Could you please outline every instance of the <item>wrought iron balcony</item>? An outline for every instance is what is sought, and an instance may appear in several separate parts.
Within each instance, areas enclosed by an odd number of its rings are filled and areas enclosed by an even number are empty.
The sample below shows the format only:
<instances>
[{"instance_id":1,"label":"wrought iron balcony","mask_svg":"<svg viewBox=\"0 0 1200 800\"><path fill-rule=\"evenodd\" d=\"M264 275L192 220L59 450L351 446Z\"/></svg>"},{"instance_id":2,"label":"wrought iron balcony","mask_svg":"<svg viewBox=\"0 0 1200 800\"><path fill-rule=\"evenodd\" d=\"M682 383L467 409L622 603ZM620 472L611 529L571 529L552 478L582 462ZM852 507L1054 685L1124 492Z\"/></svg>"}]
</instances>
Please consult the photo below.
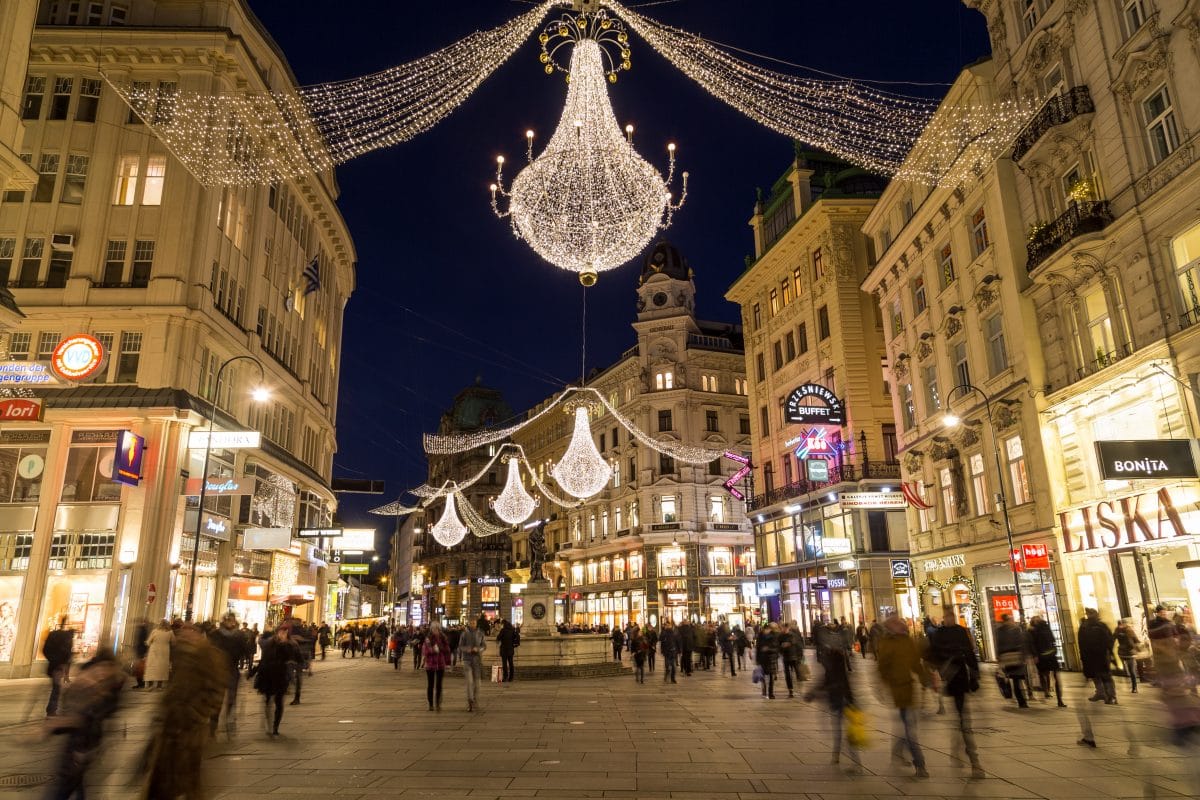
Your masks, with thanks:
<instances>
[{"instance_id":1,"label":"wrought iron balcony","mask_svg":"<svg viewBox=\"0 0 1200 800\"><path fill-rule=\"evenodd\" d=\"M802 480L781 486L751 498L748 504L750 510L762 508L813 492L821 491L832 485L868 479L900 479L900 464L894 461L869 461L865 465L847 464L830 464L828 481L816 481Z\"/></svg>"},{"instance_id":2,"label":"wrought iron balcony","mask_svg":"<svg viewBox=\"0 0 1200 800\"><path fill-rule=\"evenodd\" d=\"M1037 231L1030 239L1027 245L1027 271L1032 272L1051 256L1069 242L1078 236L1101 231L1113 221L1108 201L1072 201L1067 211L1052 222Z\"/></svg>"},{"instance_id":3,"label":"wrought iron balcony","mask_svg":"<svg viewBox=\"0 0 1200 800\"><path fill-rule=\"evenodd\" d=\"M1048 131L1082 115L1094 113L1095 109L1088 86L1078 86L1049 99L1016 138L1012 153L1012 159L1019 162Z\"/></svg>"}]
</instances>

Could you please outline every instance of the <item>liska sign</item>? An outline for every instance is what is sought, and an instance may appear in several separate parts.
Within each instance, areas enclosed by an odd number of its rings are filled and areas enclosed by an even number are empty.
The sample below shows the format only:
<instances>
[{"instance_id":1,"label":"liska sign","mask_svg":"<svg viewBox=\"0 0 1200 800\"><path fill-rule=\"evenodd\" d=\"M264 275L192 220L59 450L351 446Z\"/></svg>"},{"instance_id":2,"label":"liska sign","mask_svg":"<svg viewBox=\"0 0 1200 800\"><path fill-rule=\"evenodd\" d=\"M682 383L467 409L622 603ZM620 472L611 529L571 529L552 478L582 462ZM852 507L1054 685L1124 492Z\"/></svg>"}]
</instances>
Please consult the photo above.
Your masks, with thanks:
<instances>
[{"instance_id":1,"label":"liska sign","mask_svg":"<svg viewBox=\"0 0 1200 800\"><path fill-rule=\"evenodd\" d=\"M1064 553L1076 553L1095 550L1111 550L1190 535L1168 487L1153 492L1112 500L1105 500L1083 508L1059 513Z\"/></svg>"}]
</instances>

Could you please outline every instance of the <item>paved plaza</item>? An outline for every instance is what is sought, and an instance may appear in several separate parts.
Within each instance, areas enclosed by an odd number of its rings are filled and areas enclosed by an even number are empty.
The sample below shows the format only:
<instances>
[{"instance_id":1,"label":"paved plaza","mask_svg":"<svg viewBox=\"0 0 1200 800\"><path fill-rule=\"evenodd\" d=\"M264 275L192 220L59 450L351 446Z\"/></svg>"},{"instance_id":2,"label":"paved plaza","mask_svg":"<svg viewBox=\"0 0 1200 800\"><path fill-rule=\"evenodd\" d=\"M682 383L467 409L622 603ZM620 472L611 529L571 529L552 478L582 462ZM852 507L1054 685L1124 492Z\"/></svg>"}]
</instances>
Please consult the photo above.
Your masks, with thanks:
<instances>
[{"instance_id":1,"label":"paved plaza","mask_svg":"<svg viewBox=\"0 0 1200 800\"><path fill-rule=\"evenodd\" d=\"M748 671L733 679L711 670L664 686L661 673L649 673L643 686L630 676L569 681L520 682L505 685L485 684L479 713L468 713L461 678L447 676L443 711L426 711L424 672L414 672L409 661L398 672L381 660L332 658L315 664L315 676L305 679L302 705L287 707L279 739L265 735L258 696L244 682L238 708L238 733L231 739L221 735L206 760L208 797L232 800L271 797L406 798L691 798L709 800L855 798L1123 798L1196 796L1184 780L1184 755L1169 744L1154 689L1132 695L1122 686L1119 707L1088 704L1080 676L1068 675L1067 710L1036 700L1026 712L1003 702L988 675L974 705L974 720L987 779L971 780L965 763L952 758L953 706L939 716L931 696L920 721L930 778L920 781L890 759L894 714L875 698L872 662L856 662L856 693L869 718L870 744L864 755L865 775L851 776L830 763L828 720L819 704L789 698L781 683L775 702L763 700ZM46 786L31 786L49 775L58 740L41 734L46 681L30 679L0 682L0 797L44 797ZM89 799L137 797L136 763L144 743L156 694L130 691L95 773ZM1079 747L1078 708L1094 712L1098 749ZM1122 728L1137 742L1132 750Z\"/></svg>"}]
</instances>

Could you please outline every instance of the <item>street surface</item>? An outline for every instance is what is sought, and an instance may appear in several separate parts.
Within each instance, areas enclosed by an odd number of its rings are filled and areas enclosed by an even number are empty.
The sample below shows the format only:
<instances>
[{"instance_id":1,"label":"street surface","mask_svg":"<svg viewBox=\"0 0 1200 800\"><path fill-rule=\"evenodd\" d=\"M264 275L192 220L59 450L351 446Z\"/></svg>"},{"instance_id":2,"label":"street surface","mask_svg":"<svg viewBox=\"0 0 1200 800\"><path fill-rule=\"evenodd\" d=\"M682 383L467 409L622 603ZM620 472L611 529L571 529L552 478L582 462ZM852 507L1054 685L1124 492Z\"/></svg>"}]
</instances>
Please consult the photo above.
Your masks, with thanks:
<instances>
[{"instance_id":1,"label":"street surface","mask_svg":"<svg viewBox=\"0 0 1200 800\"><path fill-rule=\"evenodd\" d=\"M664 686L660 669L640 685L631 676L570 681L521 682L519 652L516 683L482 686L481 712L468 714L461 678L447 674L442 712L426 710L424 672L413 671L409 658L398 672L383 660L331 658L314 664L315 675L304 680L302 705L287 707L278 739L264 733L260 699L244 681L238 704L238 731L231 740L221 732L206 758L208 797L235 800L287 797L490 799L587 797L709 800L857 798L1125 798L1197 796L1185 782L1183 752L1170 745L1154 688L1146 686L1135 696L1118 680L1120 705L1088 704L1080 675L1065 675L1068 709L1038 699L1024 712L1002 700L989 673L974 700L974 724L986 779L971 780L965 763L952 759L953 705L937 716L934 696L928 696L919 730L931 778L915 780L911 768L890 763L894 711L881 705L874 692L873 661L855 661L855 695L868 714L870 744L863 756L865 775L851 776L830 763L829 720L820 703L788 698L781 680L774 701L763 700L747 669L732 680L714 669ZM41 734L47 681L32 679L0 682L0 798L43 797L59 739ZM138 797L137 763L157 694L130 690L92 777L90 799ZM1098 749L1079 747L1078 709L1093 712ZM1137 742L1132 754L1123 726Z\"/></svg>"}]
</instances>

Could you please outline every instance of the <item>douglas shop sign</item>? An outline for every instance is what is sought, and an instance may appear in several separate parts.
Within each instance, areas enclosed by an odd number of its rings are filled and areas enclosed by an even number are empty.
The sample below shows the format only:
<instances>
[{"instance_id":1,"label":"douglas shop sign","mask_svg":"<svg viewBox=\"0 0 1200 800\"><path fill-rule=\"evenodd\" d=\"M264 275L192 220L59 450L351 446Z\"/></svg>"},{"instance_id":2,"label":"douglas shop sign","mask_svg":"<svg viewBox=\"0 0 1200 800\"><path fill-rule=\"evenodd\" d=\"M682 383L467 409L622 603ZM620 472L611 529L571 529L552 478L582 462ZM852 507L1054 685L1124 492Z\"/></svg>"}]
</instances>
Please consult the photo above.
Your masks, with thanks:
<instances>
[{"instance_id":1,"label":"douglas shop sign","mask_svg":"<svg viewBox=\"0 0 1200 800\"><path fill-rule=\"evenodd\" d=\"M1118 480L1168 478L1196 478L1198 474L1192 448L1192 440L1120 440L1095 442L1101 478L1108 480Z\"/></svg>"},{"instance_id":2,"label":"douglas shop sign","mask_svg":"<svg viewBox=\"0 0 1200 800\"><path fill-rule=\"evenodd\" d=\"M1169 489L1165 487L1155 492L1099 502L1091 506L1059 513L1065 553L1113 549L1186 536L1193 532L1186 530L1179 511Z\"/></svg>"}]
</instances>

